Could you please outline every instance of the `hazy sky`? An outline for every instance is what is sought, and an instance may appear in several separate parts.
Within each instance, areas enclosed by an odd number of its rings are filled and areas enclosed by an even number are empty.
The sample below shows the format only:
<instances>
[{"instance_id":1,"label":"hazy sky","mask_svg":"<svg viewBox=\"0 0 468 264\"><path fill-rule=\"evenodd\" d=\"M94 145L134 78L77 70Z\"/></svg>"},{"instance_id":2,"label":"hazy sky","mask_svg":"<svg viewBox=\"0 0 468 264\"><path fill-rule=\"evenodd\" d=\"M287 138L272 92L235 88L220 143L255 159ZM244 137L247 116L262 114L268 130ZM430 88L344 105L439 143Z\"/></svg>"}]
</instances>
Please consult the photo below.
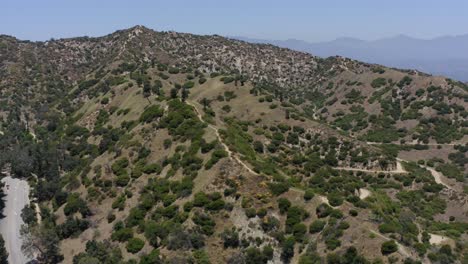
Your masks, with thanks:
<instances>
[{"instance_id":1,"label":"hazy sky","mask_svg":"<svg viewBox=\"0 0 468 264\"><path fill-rule=\"evenodd\" d=\"M86 35L91 36L105 35L116 30L139 24L158 30L173 30L201 34L213 34L274 39L282 39L293 38L314 41L332 40L338 37L354 37L364 39L376 39L402 34L423 38L430 38L443 35L458 35L468 33L468 1L462 0L302 0L238 0L234 1L210 0L152 0L78 0L74 1L62 0L1 0L0 5L0 34L13 35L21 39L38 40Z\"/></svg>"}]
</instances>

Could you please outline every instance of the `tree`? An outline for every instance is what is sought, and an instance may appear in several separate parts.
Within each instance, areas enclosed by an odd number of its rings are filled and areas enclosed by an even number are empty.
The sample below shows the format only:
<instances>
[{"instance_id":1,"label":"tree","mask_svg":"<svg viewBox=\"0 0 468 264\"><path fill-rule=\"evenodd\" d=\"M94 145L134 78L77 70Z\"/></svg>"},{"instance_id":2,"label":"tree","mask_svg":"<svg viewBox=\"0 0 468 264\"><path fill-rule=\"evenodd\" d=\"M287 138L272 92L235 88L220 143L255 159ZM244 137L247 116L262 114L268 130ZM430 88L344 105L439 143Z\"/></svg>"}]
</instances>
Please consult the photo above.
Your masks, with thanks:
<instances>
[{"instance_id":1,"label":"tree","mask_svg":"<svg viewBox=\"0 0 468 264\"><path fill-rule=\"evenodd\" d=\"M93 240L91 240L86 243L86 248L84 252L78 254L73 257L73 263L78 264L90 264L107 263L111 264L116 263L121 263L122 255L121 251L119 247L111 246L110 242L106 241L100 242Z\"/></svg>"},{"instance_id":2,"label":"tree","mask_svg":"<svg viewBox=\"0 0 468 264\"><path fill-rule=\"evenodd\" d=\"M152 88L152 92L157 95L159 96L161 95L161 91L160 90L163 86L161 81L160 80L156 80L154 83L154 84Z\"/></svg>"},{"instance_id":3,"label":"tree","mask_svg":"<svg viewBox=\"0 0 468 264\"><path fill-rule=\"evenodd\" d=\"M254 150L258 153L262 153L264 152L264 148L263 143L257 140L258 141L254 141L253 144Z\"/></svg>"},{"instance_id":4,"label":"tree","mask_svg":"<svg viewBox=\"0 0 468 264\"><path fill-rule=\"evenodd\" d=\"M33 207L36 205L27 205L22 209L21 216L22 218L25 223L29 225L37 222L37 218L35 209Z\"/></svg>"},{"instance_id":5,"label":"tree","mask_svg":"<svg viewBox=\"0 0 468 264\"><path fill-rule=\"evenodd\" d=\"M143 96L145 97L149 97L151 94L151 86L149 81L148 80L144 82L143 91Z\"/></svg>"},{"instance_id":6,"label":"tree","mask_svg":"<svg viewBox=\"0 0 468 264\"><path fill-rule=\"evenodd\" d=\"M188 93L189 93L187 89L185 88L186 87L182 88L181 98L184 103L185 101L188 97Z\"/></svg>"},{"instance_id":7,"label":"tree","mask_svg":"<svg viewBox=\"0 0 468 264\"><path fill-rule=\"evenodd\" d=\"M4 198L6 195L3 190L4 184L3 182L0 182L0 217L1 217L5 216L3 215L3 211L5 206L5 202Z\"/></svg>"},{"instance_id":8,"label":"tree","mask_svg":"<svg viewBox=\"0 0 468 264\"><path fill-rule=\"evenodd\" d=\"M5 246L5 242L2 235L0 235L0 264L8 264L8 252L6 250Z\"/></svg>"},{"instance_id":9,"label":"tree","mask_svg":"<svg viewBox=\"0 0 468 264\"><path fill-rule=\"evenodd\" d=\"M294 251L295 239L293 236L289 236L291 237L286 238L284 242L282 244L282 250L281 257L287 264L294 255Z\"/></svg>"},{"instance_id":10,"label":"tree","mask_svg":"<svg viewBox=\"0 0 468 264\"><path fill-rule=\"evenodd\" d=\"M54 227L51 223L47 221L43 221L41 225L31 227L26 225L23 225L20 231L21 236L23 243L21 248L25 255L32 258L37 252L37 260L41 263L60 263L63 259L58 246L60 239L55 231Z\"/></svg>"},{"instance_id":11,"label":"tree","mask_svg":"<svg viewBox=\"0 0 468 264\"><path fill-rule=\"evenodd\" d=\"M173 100L174 99L178 97L178 89L174 88L173 87L170 91L170 96Z\"/></svg>"},{"instance_id":12,"label":"tree","mask_svg":"<svg viewBox=\"0 0 468 264\"><path fill-rule=\"evenodd\" d=\"M208 99L204 97L202 100L203 110L206 111L207 106L208 108L209 103Z\"/></svg>"}]
</instances>

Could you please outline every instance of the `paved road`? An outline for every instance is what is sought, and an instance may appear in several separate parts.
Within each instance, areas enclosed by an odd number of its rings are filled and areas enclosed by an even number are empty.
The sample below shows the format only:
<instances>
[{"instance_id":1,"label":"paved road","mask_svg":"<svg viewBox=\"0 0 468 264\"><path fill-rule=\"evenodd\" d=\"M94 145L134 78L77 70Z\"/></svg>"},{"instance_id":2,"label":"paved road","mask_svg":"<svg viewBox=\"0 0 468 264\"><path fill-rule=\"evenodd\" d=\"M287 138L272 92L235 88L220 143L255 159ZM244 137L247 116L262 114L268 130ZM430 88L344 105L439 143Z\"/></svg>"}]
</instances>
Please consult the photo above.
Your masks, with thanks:
<instances>
[{"instance_id":1,"label":"paved road","mask_svg":"<svg viewBox=\"0 0 468 264\"><path fill-rule=\"evenodd\" d=\"M21 249L22 242L20 234L20 229L23 222L21 216L21 211L29 202L29 186L27 182L23 180L11 178L9 175L1 180L5 183L4 191L6 195L5 200L4 218L0 220L0 231L5 241L6 248L9 254L8 261L13 264L22 264L27 263L30 259L24 255ZM10 185L7 190L6 185Z\"/></svg>"}]
</instances>

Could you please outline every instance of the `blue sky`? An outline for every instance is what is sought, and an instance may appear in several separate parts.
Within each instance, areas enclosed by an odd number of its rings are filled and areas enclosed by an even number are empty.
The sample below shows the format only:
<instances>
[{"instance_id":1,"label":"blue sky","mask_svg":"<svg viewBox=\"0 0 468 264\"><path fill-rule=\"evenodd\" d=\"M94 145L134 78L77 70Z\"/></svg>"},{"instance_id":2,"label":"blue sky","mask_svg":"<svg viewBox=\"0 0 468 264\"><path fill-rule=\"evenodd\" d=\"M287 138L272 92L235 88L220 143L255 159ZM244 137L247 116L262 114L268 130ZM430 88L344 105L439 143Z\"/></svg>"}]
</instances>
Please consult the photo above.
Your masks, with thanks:
<instances>
[{"instance_id":1,"label":"blue sky","mask_svg":"<svg viewBox=\"0 0 468 264\"><path fill-rule=\"evenodd\" d=\"M311 41L331 40L340 37L353 37L370 40L404 34L420 38L430 38L443 35L459 35L468 33L468 1L458 0L339 0L292 0L286 1L268 0L239 0L235 1L195 0L188 1L174 0L127 0L81 0L77 1L59 0L2 0L0 7L0 34L13 35L21 39L38 40L86 35L91 36L105 35L119 29L126 28L139 24L158 30L173 30L201 34L217 34L225 36L241 36L271 39L282 39L293 38Z\"/></svg>"}]
</instances>

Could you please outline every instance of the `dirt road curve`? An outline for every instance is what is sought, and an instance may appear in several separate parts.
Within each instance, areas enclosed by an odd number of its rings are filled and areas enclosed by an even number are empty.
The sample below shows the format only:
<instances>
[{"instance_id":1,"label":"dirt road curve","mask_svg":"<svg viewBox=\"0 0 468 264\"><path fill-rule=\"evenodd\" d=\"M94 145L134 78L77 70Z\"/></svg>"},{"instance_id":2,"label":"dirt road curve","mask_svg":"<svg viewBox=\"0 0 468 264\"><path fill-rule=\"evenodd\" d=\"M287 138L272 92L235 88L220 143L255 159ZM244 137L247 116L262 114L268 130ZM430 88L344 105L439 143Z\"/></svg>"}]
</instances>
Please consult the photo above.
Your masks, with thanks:
<instances>
[{"instance_id":1,"label":"dirt road curve","mask_svg":"<svg viewBox=\"0 0 468 264\"><path fill-rule=\"evenodd\" d=\"M2 179L5 184L4 190L6 195L4 212L5 218L0 220L0 231L5 241L6 248L9 254L8 261L9 263L22 264L27 263L30 259L24 255L21 249L22 242L20 234L20 229L23 222L21 216L21 211L29 202L29 186L26 181L12 178L9 176Z\"/></svg>"}]
</instances>

